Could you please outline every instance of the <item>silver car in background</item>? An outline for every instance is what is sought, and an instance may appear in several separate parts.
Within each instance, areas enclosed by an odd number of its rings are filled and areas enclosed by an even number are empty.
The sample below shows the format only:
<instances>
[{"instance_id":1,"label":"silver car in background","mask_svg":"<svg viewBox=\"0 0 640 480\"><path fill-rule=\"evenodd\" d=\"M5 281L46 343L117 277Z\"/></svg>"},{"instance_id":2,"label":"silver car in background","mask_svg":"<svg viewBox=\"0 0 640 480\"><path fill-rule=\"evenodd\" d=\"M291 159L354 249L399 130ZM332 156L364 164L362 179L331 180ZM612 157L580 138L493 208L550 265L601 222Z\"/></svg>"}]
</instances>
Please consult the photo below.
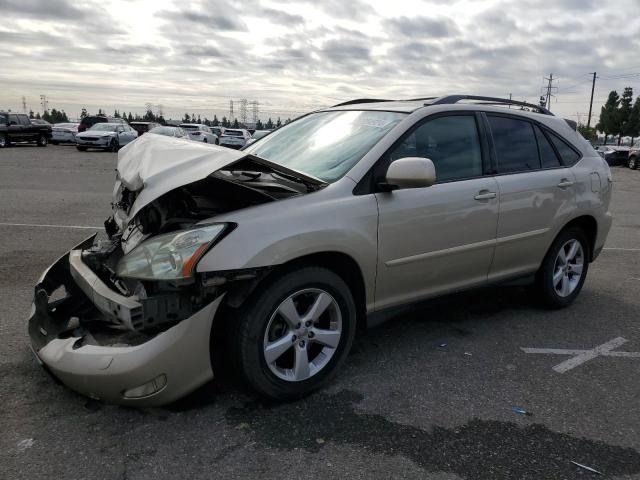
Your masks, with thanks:
<instances>
[{"instance_id":1,"label":"silver car in background","mask_svg":"<svg viewBox=\"0 0 640 480\"><path fill-rule=\"evenodd\" d=\"M242 151L149 134L120 150L111 216L105 223L105 233L82 241L53 264L38 281L28 326L32 348L40 362L66 385L90 397L128 405L161 405L180 398L213 378L214 371L228 370L252 392L271 399L292 400L315 391L341 369L358 328L371 326L420 301L453 292L515 280L532 282L541 303L551 308L569 307L581 291L590 265L602 250L612 222L609 206L612 192L611 170L589 143L565 121L538 106L494 98L457 95L404 101L355 100L300 117Z\"/></svg>"},{"instance_id":2,"label":"silver car in background","mask_svg":"<svg viewBox=\"0 0 640 480\"><path fill-rule=\"evenodd\" d=\"M90 148L103 150L118 151L121 147L126 145L133 141L138 137L138 133L126 123L97 123L86 130L75 135L76 141L77 149L81 151L85 151Z\"/></svg>"},{"instance_id":3,"label":"silver car in background","mask_svg":"<svg viewBox=\"0 0 640 480\"><path fill-rule=\"evenodd\" d=\"M179 125L189 136L191 140L206 143L215 144L219 144L219 140L218 136L213 133L210 127L202 124L183 123Z\"/></svg>"},{"instance_id":4,"label":"silver car in background","mask_svg":"<svg viewBox=\"0 0 640 480\"><path fill-rule=\"evenodd\" d=\"M60 123L52 125L52 137L50 143L56 145L62 143L76 143L75 137L78 132L78 123Z\"/></svg>"}]
</instances>

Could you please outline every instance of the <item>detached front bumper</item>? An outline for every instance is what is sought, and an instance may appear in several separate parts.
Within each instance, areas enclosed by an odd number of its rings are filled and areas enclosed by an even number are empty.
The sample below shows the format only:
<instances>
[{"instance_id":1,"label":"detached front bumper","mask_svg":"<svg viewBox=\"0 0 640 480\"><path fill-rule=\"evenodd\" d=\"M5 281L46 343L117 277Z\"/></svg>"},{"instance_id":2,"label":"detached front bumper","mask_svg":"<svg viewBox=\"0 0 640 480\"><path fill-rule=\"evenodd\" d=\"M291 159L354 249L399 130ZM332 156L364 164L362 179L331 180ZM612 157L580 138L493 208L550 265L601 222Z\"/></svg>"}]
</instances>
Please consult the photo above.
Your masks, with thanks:
<instances>
[{"instance_id":1,"label":"detached front bumper","mask_svg":"<svg viewBox=\"0 0 640 480\"><path fill-rule=\"evenodd\" d=\"M189 393L213 378L210 357L210 336L213 319L222 300L220 296L188 318L160 333L149 335L119 328L108 322L103 312L105 308L111 308L114 315L121 315L132 307L133 300L112 291L85 266L86 270L73 265L70 260L77 252L93 243L92 237L56 261L45 273L36 286L29 324L29 332L32 348L36 356L46 369L70 388L89 397L112 403L141 406L156 406L169 403ZM66 295L61 300L53 301L49 297L62 286Z\"/></svg>"}]
</instances>

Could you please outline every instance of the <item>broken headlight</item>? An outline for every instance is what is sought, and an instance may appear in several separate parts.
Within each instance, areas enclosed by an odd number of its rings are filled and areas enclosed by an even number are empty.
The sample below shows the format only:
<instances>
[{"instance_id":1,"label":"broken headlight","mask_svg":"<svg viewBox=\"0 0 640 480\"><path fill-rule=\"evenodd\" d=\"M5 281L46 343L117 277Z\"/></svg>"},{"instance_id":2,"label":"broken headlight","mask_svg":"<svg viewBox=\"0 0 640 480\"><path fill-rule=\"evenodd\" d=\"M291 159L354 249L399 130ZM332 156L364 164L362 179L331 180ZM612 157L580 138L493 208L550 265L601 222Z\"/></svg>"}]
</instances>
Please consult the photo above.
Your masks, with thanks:
<instances>
[{"instance_id":1,"label":"broken headlight","mask_svg":"<svg viewBox=\"0 0 640 480\"><path fill-rule=\"evenodd\" d=\"M215 224L192 229L179 231L154 237L142 243L120 260L116 269L117 276L122 277L151 280L177 280L191 277L196 263L209 247L222 233L226 229L226 224Z\"/></svg>"}]
</instances>

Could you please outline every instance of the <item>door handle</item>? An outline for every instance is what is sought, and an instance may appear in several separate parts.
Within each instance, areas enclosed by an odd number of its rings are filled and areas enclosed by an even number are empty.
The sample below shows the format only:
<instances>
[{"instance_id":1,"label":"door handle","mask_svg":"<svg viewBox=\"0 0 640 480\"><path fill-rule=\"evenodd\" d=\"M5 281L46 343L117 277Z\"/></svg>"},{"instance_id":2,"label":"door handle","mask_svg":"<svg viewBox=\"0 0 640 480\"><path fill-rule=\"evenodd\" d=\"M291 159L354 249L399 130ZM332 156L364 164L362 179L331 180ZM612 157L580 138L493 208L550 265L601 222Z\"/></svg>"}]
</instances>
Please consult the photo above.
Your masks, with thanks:
<instances>
[{"instance_id":1,"label":"door handle","mask_svg":"<svg viewBox=\"0 0 640 480\"><path fill-rule=\"evenodd\" d=\"M557 186L560 188L566 188L571 186L575 183L569 179L563 178Z\"/></svg>"},{"instance_id":2,"label":"door handle","mask_svg":"<svg viewBox=\"0 0 640 480\"><path fill-rule=\"evenodd\" d=\"M491 192L487 190L482 190L473 198L476 200L486 200L496 198L497 195L496 192Z\"/></svg>"}]
</instances>

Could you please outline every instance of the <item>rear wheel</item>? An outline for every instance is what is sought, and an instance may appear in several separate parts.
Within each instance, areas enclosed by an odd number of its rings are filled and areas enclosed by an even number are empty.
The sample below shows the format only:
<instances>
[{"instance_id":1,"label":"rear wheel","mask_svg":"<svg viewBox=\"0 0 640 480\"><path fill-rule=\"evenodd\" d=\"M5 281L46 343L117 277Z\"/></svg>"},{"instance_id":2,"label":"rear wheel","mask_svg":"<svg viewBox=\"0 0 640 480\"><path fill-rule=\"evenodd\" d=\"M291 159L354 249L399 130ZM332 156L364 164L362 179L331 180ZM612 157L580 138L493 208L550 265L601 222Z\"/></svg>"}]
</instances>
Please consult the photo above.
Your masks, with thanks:
<instances>
[{"instance_id":1,"label":"rear wheel","mask_svg":"<svg viewBox=\"0 0 640 480\"><path fill-rule=\"evenodd\" d=\"M83 151L83 152L87 150L87 147L77 146L77 148L76 146L77 150L82 151Z\"/></svg>"},{"instance_id":2,"label":"rear wheel","mask_svg":"<svg viewBox=\"0 0 640 480\"><path fill-rule=\"evenodd\" d=\"M7 136L3 134L0 134L0 148L5 148L9 146L9 142Z\"/></svg>"},{"instance_id":3,"label":"rear wheel","mask_svg":"<svg viewBox=\"0 0 640 480\"><path fill-rule=\"evenodd\" d=\"M203 143L208 143L208 141L206 137L203 139Z\"/></svg>"},{"instance_id":4,"label":"rear wheel","mask_svg":"<svg viewBox=\"0 0 640 480\"><path fill-rule=\"evenodd\" d=\"M236 331L232 338L236 367L251 388L261 396L276 400L293 400L310 394L333 376L344 362L354 338L356 322L356 311L353 298L347 285L338 275L326 269L317 267L305 267L280 276L246 302L238 317L230 320L235 323Z\"/></svg>"},{"instance_id":5,"label":"rear wheel","mask_svg":"<svg viewBox=\"0 0 640 480\"><path fill-rule=\"evenodd\" d=\"M119 144L118 140L114 138L114 139L111 140L109 150L112 152L117 152L119 149Z\"/></svg>"},{"instance_id":6,"label":"rear wheel","mask_svg":"<svg viewBox=\"0 0 640 480\"><path fill-rule=\"evenodd\" d=\"M634 170L638 168L638 158L635 156L631 157L630 157L628 161L628 168Z\"/></svg>"},{"instance_id":7,"label":"rear wheel","mask_svg":"<svg viewBox=\"0 0 640 480\"><path fill-rule=\"evenodd\" d=\"M56 145L60 144L59 143L58 141L53 141L52 139L51 144Z\"/></svg>"},{"instance_id":8,"label":"rear wheel","mask_svg":"<svg viewBox=\"0 0 640 480\"><path fill-rule=\"evenodd\" d=\"M537 275L537 287L544 304L551 308L564 308L573 302L580 292L586 278L590 257L589 244L583 231L576 227L571 227L560 233L549 250Z\"/></svg>"},{"instance_id":9,"label":"rear wheel","mask_svg":"<svg viewBox=\"0 0 640 480\"><path fill-rule=\"evenodd\" d=\"M46 136L41 134L38 138L37 142L37 146L42 147L46 147L48 142Z\"/></svg>"}]
</instances>

